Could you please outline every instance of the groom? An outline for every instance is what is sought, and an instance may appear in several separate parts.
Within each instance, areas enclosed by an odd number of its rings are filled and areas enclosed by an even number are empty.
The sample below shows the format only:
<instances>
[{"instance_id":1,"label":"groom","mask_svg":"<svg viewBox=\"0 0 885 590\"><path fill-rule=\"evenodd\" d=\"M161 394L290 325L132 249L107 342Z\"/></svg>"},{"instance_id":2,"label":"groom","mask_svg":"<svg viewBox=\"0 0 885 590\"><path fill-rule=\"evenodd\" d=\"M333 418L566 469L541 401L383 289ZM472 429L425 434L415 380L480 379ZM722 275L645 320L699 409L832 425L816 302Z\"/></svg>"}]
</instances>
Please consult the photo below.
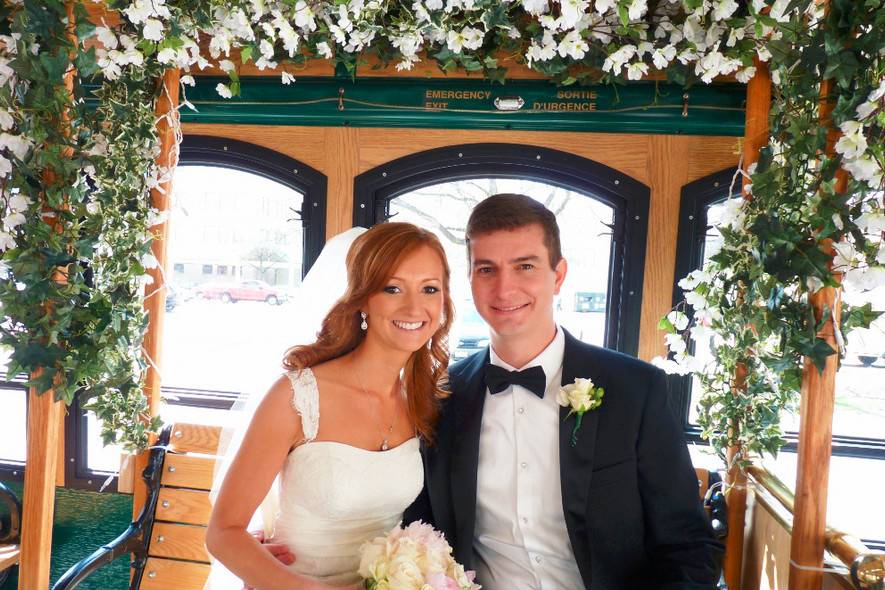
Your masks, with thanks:
<instances>
[{"instance_id":1,"label":"groom","mask_svg":"<svg viewBox=\"0 0 885 590\"><path fill-rule=\"evenodd\" d=\"M559 231L554 215L541 204L524 195L500 194L481 202L471 214L466 231L474 304L491 329L491 347L450 367L451 396L444 401L436 438L425 454L425 489L404 517L432 522L452 543L455 558L467 568L477 570L477 580L487 590L561 590L715 589L722 547L714 540L698 498L696 479L679 425L669 406L662 372L627 355L581 343L554 322L553 301L566 276L567 264L561 253ZM576 417L557 404L558 388L579 378L590 379L605 391L601 406L585 414L572 445Z\"/></svg>"}]
</instances>

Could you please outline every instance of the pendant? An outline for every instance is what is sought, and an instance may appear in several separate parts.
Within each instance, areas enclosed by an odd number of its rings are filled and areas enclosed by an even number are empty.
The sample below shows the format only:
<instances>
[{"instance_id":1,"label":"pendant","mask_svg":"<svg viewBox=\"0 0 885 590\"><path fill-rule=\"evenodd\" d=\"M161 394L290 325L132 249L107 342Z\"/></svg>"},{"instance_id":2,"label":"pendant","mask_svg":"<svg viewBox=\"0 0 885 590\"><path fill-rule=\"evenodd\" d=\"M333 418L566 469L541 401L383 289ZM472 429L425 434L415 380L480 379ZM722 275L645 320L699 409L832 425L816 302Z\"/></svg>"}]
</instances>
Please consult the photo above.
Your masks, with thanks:
<instances>
[{"instance_id":1,"label":"pendant","mask_svg":"<svg viewBox=\"0 0 885 590\"><path fill-rule=\"evenodd\" d=\"M382 442L380 449L381 451L385 451L389 450L388 440L386 439L385 438Z\"/></svg>"}]
</instances>

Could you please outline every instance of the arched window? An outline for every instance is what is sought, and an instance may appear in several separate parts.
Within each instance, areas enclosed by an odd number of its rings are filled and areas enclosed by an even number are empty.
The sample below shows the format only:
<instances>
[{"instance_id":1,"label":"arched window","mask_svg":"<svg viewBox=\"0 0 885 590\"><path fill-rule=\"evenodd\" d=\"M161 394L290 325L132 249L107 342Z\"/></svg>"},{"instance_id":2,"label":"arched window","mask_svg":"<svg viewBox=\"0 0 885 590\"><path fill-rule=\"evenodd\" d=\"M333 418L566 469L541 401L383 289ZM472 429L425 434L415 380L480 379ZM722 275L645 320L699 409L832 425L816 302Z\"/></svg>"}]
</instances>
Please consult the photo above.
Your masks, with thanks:
<instances>
[{"instance_id":1,"label":"arched window","mask_svg":"<svg viewBox=\"0 0 885 590\"><path fill-rule=\"evenodd\" d=\"M473 144L436 149L400 158L356 177L353 224L367 226L390 219L409 221L436 232L446 248L453 273L453 291L460 318L453 329L453 358L457 359L485 346L489 338L470 301L464 231L472 207L488 196L502 192L523 193L542 202L556 214L561 231L563 253L569 264L568 276L556 304L557 321L578 338L636 355L638 340L649 193L648 188L618 171L580 157L550 149L507 144Z\"/></svg>"},{"instance_id":2,"label":"arched window","mask_svg":"<svg viewBox=\"0 0 885 590\"><path fill-rule=\"evenodd\" d=\"M259 146L227 139L189 136L184 139L174 179L169 218L166 315L161 334L163 357L157 360L161 368L163 404L160 413L165 422L183 421L224 424L226 410L239 395L263 390L280 367L282 356L289 344L287 327L294 316L287 302L320 252L325 239L326 180L323 175L300 162ZM92 413L72 412L78 418L72 426L77 470L66 478L75 485L94 488L103 482L102 472L117 470L120 450L102 446L98 438L99 425Z\"/></svg>"}]
</instances>

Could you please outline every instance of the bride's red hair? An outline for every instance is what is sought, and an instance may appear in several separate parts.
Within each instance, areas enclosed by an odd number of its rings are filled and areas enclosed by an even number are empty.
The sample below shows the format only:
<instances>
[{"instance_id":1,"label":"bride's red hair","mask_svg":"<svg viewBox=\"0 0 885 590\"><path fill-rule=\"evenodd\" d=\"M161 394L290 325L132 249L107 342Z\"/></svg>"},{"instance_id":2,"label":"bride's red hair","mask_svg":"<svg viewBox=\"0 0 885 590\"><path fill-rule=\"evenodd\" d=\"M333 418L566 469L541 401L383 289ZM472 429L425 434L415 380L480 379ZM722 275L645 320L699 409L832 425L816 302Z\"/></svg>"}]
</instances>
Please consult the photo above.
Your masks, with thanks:
<instances>
[{"instance_id":1,"label":"bride's red hair","mask_svg":"<svg viewBox=\"0 0 885 590\"><path fill-rule=\"evenodd\" d=\"M443 318L439 327L430 339L430 346L424 346L411 354L404 368L404 384L407 395L407 406L410 419L420 436L430 443L433 438L433 432L439 410L439 400L448 395L444 390L449 358L447 337L455 315L450 293L450 271L443 247L435 234L409 223L389 222L375 225L356 239L349 249L346 259L348 281L344 295L336 302L323 320L316 340L313 344L295 346L286 351L282 365L288 370L296 370L317 365L346 354L355 349L364 339L359 312L365 305L369 296L382 290L396 269L406 257L424 245L438 254L443 267Z\"/></svg>"}]
</instances>

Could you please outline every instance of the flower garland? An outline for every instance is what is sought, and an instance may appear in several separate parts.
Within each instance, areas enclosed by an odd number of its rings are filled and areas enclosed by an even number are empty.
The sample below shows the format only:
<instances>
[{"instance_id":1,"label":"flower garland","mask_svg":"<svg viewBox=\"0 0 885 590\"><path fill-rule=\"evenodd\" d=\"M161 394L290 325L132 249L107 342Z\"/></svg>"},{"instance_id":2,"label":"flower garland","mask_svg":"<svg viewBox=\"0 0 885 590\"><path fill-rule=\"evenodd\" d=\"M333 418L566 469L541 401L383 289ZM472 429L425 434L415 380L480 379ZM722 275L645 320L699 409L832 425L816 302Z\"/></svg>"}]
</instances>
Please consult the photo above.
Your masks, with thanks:
<instances>
[{"instance_id":1,"label":"flower garland","mask_svg":"<svg viewBox=\"0 0 885 590\"><path fill-rule=\"evenodd\" d=\"M239 94L238 64L253 60L259 69L279 68L282 83L290 85L306 60L323 59L354 74L367 55L403 70L426 58L445 71L461 68L500 82L507 77L501 58L516 59L558 83L623 83L662 69L671 81L688 85L729 74L745 82L754 75L753 59L769 61L776 79L773 140L753 174L753 202L733 207L741 222L723 230L727 242L709 276L693 274L692 297L697 305L692 331L706 324L729 343L734 326L760 326L758 303L764 294L783 293L764 319L774 324L780 312L795 336L805 309L809 284L831 283L825 256L813 253L824 236L855 248L845 254L850 267L869 279L880 275L881 255L865 232L874 233L882 208L875 196L882 184L881 32L882 1L851 2L833 0L829 16L813 0L617 0L299 0L108 0L107 9L119 12L119 22L90 24L82 0L75 1L74 42L65 36L65 3L59 0L36 3L13 0L0 11L0 183L3 226L0 241L6 277L0 284L3 311L2 342L14 349L9 374L48 369L33 385L43 392L53 383L58 396L69 401L81 386L93 399L89 406L104 420L103 438L136 449L146 445L146 406L140 391L146 364L140 351L146 323L140 300L151 293L143 274L152 263L149 228L163 212L150 210L149 192L166 173L155 166L157 143L153 111L158 91L155 82L166 68L181 68L183 85L194 84L193 73L213 64L227 72L231 80L216 89L225 98ZM720 345L715 375L705 382L705 426L715 445L723 445L720 414L739 418L749 437L768 449L774 440L746 408L733 407L720 395L734 365ZM796 358L821 349L790 338L780 350L789 360L773 367L766 353L749 357L760 383L791 383L748 392L748 406L776 414L791 390ZM822 74L836 82L836 122L844 131L837 158L822 157L822 133L810 105ZM774 238L773 221L813 263L791 268ZM774 333L740 330L737 350L758 350ZM831 176L840 165L853 176L846 194L835 195ZM740 280L758 288L737 305L728 296ZM82 81L98 82L96 111L87 109ZM73 97L57 86L70 67L77 75ZM867 323L873 314L853 311L843 329ZM61 231L51 233L43 218L56 215ZM680 351L678 369L699 369ZM65 269L66 284L51 281L58 267ZM74 135L65 135L63 121L70 121Z\"/></svg>"}]
</instances>

